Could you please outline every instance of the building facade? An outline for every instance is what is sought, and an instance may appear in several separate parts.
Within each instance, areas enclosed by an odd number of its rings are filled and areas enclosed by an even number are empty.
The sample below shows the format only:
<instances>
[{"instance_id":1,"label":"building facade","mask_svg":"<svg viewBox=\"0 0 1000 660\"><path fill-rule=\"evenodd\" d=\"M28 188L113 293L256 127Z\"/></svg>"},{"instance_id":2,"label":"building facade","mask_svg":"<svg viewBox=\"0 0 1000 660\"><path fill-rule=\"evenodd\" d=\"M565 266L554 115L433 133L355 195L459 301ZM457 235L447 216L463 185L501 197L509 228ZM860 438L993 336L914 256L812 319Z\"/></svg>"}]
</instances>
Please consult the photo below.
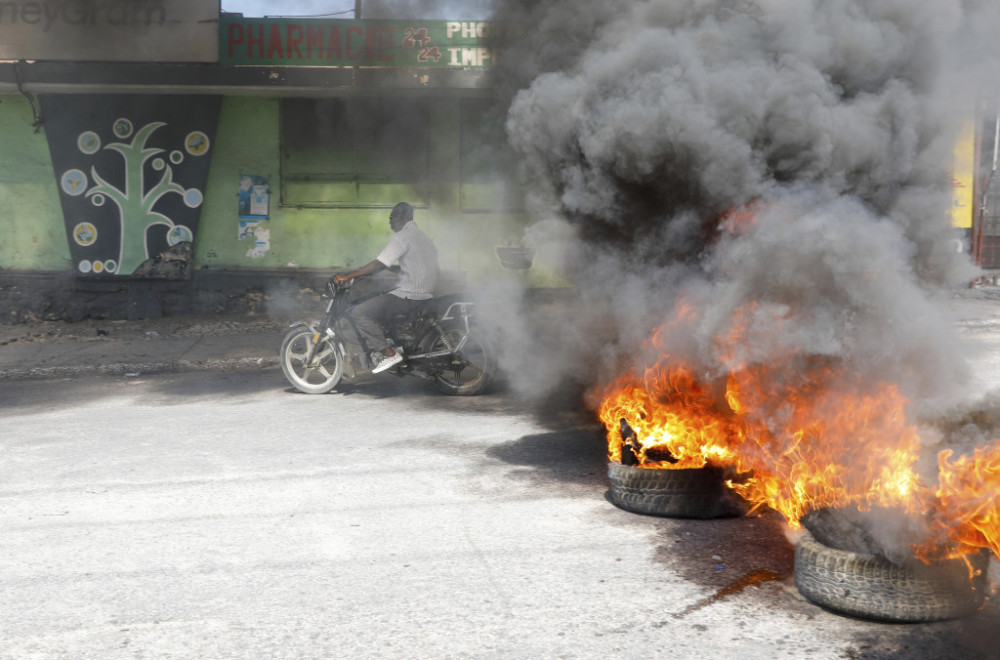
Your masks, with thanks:
<instances>
[{"instance_id":1,"label":"building facade","mask_svg":"<svg viewBox=\"0 0 1000 660\"><path fill-rule=\"evenodd\" d=\"M379 252L389 235L388 212L395 203L407 200L416 207L415 220L438 244L443 269L474 286L503 276L543 285L555 281L538 268L511 273L498 260L495 247L516 244L528 219L503 134L503 116L488 86L489 51L482 42L487 24L461 21L297 21L223 15L217 22L214 62L151 61L141 47L115 61L15 60L0 63L0 202L5 211L0 238L0 319L149 316L163 313L246 311L248 300L275 304L328 278L333 271L365 264Z\"/></svg>"}]
</instances>

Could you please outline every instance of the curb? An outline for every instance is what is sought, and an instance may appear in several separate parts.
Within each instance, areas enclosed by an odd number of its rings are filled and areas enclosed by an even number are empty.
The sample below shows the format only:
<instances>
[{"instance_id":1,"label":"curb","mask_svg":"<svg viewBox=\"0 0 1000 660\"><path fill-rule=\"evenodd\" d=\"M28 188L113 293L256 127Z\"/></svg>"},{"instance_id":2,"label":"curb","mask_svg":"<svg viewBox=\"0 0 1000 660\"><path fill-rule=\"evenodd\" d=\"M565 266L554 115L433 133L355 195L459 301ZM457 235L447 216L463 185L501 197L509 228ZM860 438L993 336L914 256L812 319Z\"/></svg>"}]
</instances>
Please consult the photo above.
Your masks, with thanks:
<instances>
[{"instance_id":1,"label":"curb","mask_svg":"<svg viewBox=\"0 0 1000 660\"><path fill-rule=\"evenodd\" d=\"M107 375L131 377L148 374L193 372L202 371L235 371L277 368L280 364L278 357L245 357L243 358L203 360L196 361L184 360L175 360L164 362L134 363L117 363L101 365L83 365L13 369L0 371L0 381L41 380L75 377L85 375Z\"/></svg>"}]
</instances>

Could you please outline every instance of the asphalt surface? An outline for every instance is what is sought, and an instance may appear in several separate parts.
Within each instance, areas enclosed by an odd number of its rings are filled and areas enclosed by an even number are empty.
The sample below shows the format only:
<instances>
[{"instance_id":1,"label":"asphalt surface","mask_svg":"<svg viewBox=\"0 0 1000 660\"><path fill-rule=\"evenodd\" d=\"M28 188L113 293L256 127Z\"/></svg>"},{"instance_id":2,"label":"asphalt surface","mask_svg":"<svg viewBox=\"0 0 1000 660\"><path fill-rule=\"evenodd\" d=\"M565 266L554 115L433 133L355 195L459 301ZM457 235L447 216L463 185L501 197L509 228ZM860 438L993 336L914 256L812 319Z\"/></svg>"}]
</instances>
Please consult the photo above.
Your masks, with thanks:
<instances>
[{"instance_id":1,"label":"asphalt surface","mask_svg":"<svg viewBox=\"0 0 1000 660\"><path fill-rule=\"evenodd\" d=\"M501 391L477 397L445 397L417 379L383 379L329 395L301 395L283 383L279 369L233 372L207 371L132 377L108 376L0 382L3 433L0 437L0 602L5 604L0 636L0 660L274 659L349 658L353 660L607 658L682 660L993 660L999 642L997 601L968 618L929 624L898 625L848 618L806 602L793 584L792 539L774 512L730 519L690 520L632 514L608 502L604 435L572 397L526 404Z\"/></svg>"},{"instance_id":2,"label":"asphalt surface","mask_svg":"<svg viewBox=\"0 0 1000 660\"><path fill-rule=\"evenodd\" d=\"M13 604L0 658L109 657L604 657L903 660L985 660L998 657L1000 598L969 619L908 627L856 620L820 609L799 596L792 579L792 541L774 514L710 521L661 519L627 513L607 503L602 437L567 390L562 401L537 401L531 410L504 392L468 399L437 396L413 380L384 379L335 396L297 396L281 379L277 353L289 320L257 316L171 317L145 321L30 322L0 326L0 407L4 414L1 521L7 540L0 597ZM986 387L1000 383L1000 290L957 292L954 301L960 326L986 348L977 372ZM79 434L80 419L89 420L90 433ZM369 433L376 418L383 432ZM289 529L277 543L275 529Z\"/></svg>"}]
</instances>

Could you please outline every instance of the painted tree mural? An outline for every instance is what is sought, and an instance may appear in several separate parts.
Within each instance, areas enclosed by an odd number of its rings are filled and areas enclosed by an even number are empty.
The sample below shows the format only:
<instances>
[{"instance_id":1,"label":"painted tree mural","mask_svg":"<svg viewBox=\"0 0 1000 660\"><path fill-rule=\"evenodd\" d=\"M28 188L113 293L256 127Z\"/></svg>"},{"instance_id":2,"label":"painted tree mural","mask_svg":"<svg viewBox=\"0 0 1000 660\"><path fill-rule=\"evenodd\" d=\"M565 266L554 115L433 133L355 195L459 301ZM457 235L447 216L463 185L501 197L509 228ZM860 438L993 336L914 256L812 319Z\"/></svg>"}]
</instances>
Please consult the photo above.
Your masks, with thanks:
<instances>
[{"instance_id":1,"label":"painted tree mural","mask_svg":"<svg viewBox=\"0 0 1000 660\"><path fill-rule=\"evenodd\" d=\"M171 229L166 236L170 246L194 238L190 229L153 210L155 205L164 195L175 194L180 195L188 207L201 206L203 194L195 188L186 189L173 181L174 166L180 165L185 158L179 150L171 152L169 162L158 156L165 150L146 146L148 138L165 122L153 122L139 129L130 143L119 142L108 144L103 148L119 153L125 163L125 184L122 190L103 179L95 167L91 167L91 176L95 184L84 193L95 206L102 206L107 199L117 204L120 216L121 240L118 271L131 273L149 257L146 241L147 229L153 225L165 225ZM208 150L207 136L191 135L189 140L200 155ZM153 157L152 169L160 173L159 180L148 186L145 178L145 164ZM126 130L121 124L115 128L116 133Z\"/></svg>"},{"instance_id":2,"label":"painted tree mural","mask_svg":"<svg viewBox=\"0 0 1000 660\"><path fill-rule=\"evenodd\" d=\"M111 276L162 277L148 266L165 251L183 248L190 255L204 198L210 155L220 104L218 97L42 96L47 136L60 189L63 212L74 269L80 277Z\"/></svg>"}]
</instances>

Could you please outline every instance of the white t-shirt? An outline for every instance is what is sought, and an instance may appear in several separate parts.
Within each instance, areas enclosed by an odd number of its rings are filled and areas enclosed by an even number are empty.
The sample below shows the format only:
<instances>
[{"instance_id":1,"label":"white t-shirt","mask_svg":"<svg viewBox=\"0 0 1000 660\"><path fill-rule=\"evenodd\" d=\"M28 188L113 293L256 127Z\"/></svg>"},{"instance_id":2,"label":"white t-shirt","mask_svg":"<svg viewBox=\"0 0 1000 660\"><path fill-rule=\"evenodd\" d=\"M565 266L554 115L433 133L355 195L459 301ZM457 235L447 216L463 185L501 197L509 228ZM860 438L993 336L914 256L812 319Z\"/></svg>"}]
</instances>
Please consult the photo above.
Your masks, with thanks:
<instances>
[{"instance_id":1,"label":"white t-shirt","mask_svg":"<svg viewBox=\"0 0 1000 660\"><path fill-rule=\"evenodd\" d=\"M377 260L388 267L398 260L400 268L396 288L389 292L403 299L420 300L431 298L438 280L438 253L431 239L418 228L414 222L410 221L391 237L383 251L378 255Z\"/></svg>"}]
</instances>

